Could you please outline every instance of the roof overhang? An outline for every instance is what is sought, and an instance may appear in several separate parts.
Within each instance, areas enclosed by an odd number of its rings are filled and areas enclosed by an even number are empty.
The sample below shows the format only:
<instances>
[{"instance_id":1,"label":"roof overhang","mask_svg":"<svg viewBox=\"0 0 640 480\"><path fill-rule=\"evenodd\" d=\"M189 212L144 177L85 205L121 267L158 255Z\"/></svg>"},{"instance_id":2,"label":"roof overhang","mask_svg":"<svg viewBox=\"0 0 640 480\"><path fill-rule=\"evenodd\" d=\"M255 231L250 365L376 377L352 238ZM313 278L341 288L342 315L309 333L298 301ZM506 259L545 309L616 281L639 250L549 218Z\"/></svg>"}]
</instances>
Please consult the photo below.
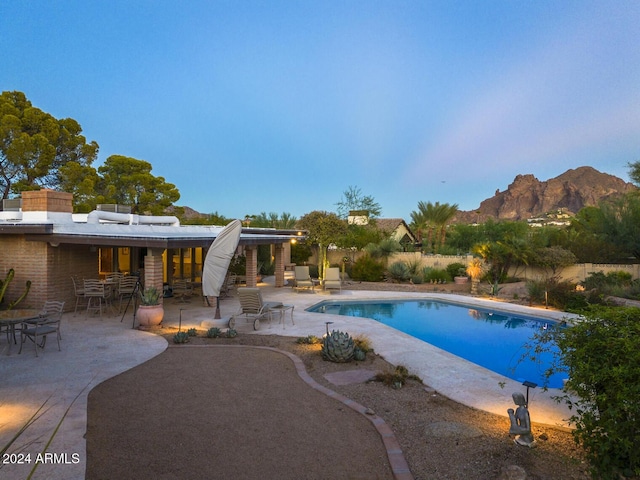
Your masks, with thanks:
<instances>
[{"instance_id":1,"label":"roof overhang","mask_svg":"<svg viewBox=\"0 0 640 480\"><path fill-rule=\"evenodd\" d=\"M156 226L152 225L88 224L23 224L0 224L0 234L24 235L28 241L47 242L52 245L69 244L100 246L126 247L169 248L184 248L209 247L223 227L199 226ZM305 232L290 230L244 228L241 234L239 245L266 245L287 243L294 239L304 238Z\"/></svg>"}]
</instances>

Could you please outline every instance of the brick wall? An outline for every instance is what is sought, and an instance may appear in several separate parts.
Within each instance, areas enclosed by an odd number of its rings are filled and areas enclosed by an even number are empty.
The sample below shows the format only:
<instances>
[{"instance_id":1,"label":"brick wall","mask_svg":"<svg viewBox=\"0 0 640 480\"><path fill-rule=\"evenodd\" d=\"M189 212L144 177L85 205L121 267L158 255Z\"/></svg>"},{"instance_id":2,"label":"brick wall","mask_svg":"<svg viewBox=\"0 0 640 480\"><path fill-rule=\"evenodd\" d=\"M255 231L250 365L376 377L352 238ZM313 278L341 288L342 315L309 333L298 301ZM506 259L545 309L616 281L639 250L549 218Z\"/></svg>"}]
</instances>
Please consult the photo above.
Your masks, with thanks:
<instances>
[{"instance_id":1,"label":"brick wall","mask_svg":"<svg viewBox=\"0 0 640 480\"><path fill-rule=\"evenodd\" d=\"M21 193L22 199L22 212L55 212L72 213L73 210L72 205L73 196L71 193L61 192L45 189L37 191L26 191Z\"/></svg>"},{"instance_id":2,"label":"brick wall","mask_svg":"<svg viewBox=\"0 0 640 480\"><path fill-rule=\"evenodd\" d=\"M40 308L46 300L56 300L65 301L65 310L72 310L75 305L75 295L70 275L75 274L82 278L97 278L98 261L96 252L91 252L87 245L61 245L55 248L44 242L27 241L22 235L2 235L0 239L0 277L3 282L10 268L15 269L15 276L9 286L5 296L4 308L11 301L16 300L24 291L28 279L32 282L29 293L19 306L23 308Z\"/></svg>"}]
</instances>

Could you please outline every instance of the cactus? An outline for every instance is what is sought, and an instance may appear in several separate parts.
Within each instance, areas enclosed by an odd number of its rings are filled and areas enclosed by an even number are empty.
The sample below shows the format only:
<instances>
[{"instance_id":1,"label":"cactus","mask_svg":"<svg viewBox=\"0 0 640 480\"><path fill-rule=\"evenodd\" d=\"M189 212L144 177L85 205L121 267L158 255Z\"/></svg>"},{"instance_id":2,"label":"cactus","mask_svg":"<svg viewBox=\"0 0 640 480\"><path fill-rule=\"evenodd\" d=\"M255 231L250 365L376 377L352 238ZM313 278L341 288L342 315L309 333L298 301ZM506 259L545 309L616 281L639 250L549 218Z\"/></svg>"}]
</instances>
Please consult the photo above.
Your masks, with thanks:
<instances>
[{"instance_id":1,"label":"cactus","mask_svg":"<svg viewBox=\"0 0 640 480\"><path fill-rule=\"evenodd\" d=\"M5 294L10 282L12 281L15 275L14 269L10 269L4 281L0 280L0 304L3 302ZM8 305L7 309L10 310L23 300L24 300L29 292L32 283L30 280L26 282L26 286L25 290L20 297Z\"/></svg>"},{"instance_id":2,"label":"cactus","mask_svg":"<svg viewBox=\"0 0 640 480\"><path fill-rule=\"evenodd\" d=\"M191 328L187 330L187 333L189 337L193 337L197 336L197 332L196 328Z\"/></svg>"},{"instance_id":3,"label":"cactus","mask_svg":"<svg viewBox=\"0 0 640 480\"><path fill-rule=\"evenodd\" d=\"M226 337L229 338L233 338L237 336L237 332L236 330L232 328L228 328L228 329L226 333Z\"/></svg>"},{"instance_id":4,"label":"cactus","mask_svg":"<svg viewBox=\"0 0 640 480\"><path fill-rule=\"evenodd\" d=\"M356 347L354 351L354 360L359 361L364 361L366 358L366 351L361 349L361 348Z\"/></svg>"},{"instance_id":5,"label":"cactus","mask_svg":"<svg viewBox=\"0 0 640 480\"><path fill-rule=\"evenodd\" d=\"M185 343L189 342L189 336L187 332L179 332L174 335L173 340L174 343L179 344Z\"/></svg>"},{"instance_id":6,"label":"cactus","mask_svg":"<svg viewBox=\"0 0 640 480\"><path fill-rule=\"evenodd\" d=\"M321 352L323 359L338 363L345 363L351 361L354 356L355 345L353 339L348 335L350 334L333 330L331 334L327 334L324 338Z\"/></svg>"},{"instance_id":7,"label":"cactus","mask_svg":"<svg viewBox=\"0 0 640 480\"><path fill-rule=\"evenodd\" d=\"M147 306L156 305L160 304L159 298L160 300L160 292L154 287L150 287L145 289L140 294L141 304Z\"/></svg>"},{"instance_id":8,"label":"cactus","mask_svg":"<svg viewBox=\"0 0 640 480\"><path fill-rule=\"evenodd\" d=\"M207 337L210 338L217 338L221 336L221 332L220 328L216 327L211 327L207 332Z\"/></svg>"}]
</instances>

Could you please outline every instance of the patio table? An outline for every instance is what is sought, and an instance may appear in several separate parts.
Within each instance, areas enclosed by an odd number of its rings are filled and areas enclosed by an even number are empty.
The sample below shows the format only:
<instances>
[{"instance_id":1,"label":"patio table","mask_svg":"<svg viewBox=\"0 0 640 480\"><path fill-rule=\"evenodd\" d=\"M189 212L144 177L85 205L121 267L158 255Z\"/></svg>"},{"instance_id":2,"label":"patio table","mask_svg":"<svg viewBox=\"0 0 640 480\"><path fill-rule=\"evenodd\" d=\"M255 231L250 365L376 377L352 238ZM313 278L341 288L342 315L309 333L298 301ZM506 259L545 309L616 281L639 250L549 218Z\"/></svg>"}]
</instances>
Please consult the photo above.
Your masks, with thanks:
<instances>
[{"instance_id":1,"label":"patio table","mask_svg":"<svg viewBox=\"0 0 640 480\"><path fill-rule=\"evenodd\" d=\"M291 314L291 319L292 325L296 325L295 324L293 317L294 310L295 306L293 305L277 305L269 307L269 310L273 312L279 312L280 316L279 323L283 323L282 324L283 329L285 329L285 315L288 310Z\"/></svg>"},{"instance_id":2,"label":"patio table","mask_svg":"<svg viewBox=\"0 0 640 480\"><path fill-rule=\"evenodd\" d=\"M40 318L40 310L34 309L16 309L14 310L8 310L0 311L0 325L4 325L8 326L7 336L9 345L7 355L11 355L12 341L16 343L16 325L32 319Z\"/></svg>"}]
</instances>

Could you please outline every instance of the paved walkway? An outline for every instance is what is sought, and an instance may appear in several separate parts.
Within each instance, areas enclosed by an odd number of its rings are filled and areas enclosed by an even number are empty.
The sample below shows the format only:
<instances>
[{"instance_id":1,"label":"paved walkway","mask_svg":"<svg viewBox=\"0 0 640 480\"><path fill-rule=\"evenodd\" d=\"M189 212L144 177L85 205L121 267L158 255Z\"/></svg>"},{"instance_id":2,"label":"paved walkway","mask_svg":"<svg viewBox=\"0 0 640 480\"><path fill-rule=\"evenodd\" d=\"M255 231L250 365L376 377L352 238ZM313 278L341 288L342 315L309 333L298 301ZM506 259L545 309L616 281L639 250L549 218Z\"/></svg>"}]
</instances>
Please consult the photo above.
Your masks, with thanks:
<instances>
[{"instance_id":1,"label":"paved walkway","mask_svg":"<svg viewBox=\"0 0 640 480\"><path fill-rule=\"evenodd\" d=\"M66 417L48 450L68 455L50 460L60 463L40 465L34 478L59 479L84 478L87 393L97 384L156 356L167 348L167 342L161 337L131 328L133 316L130 310L121 323L120 316L106 316L102 319L64 314L62 332L62 352L57 351L55 342L51 342L39 357L35 357L33 345L27 345L20 356L15 348L9 357L6 353L6 340L0 338L0 445L4 446L20 427L44 404L37 422L20 436L13 446L23 446L22 451L32 453L31 466L36 452L41 451L66 413ZM262 289L265 299L278 301L295 306L293 326L287 312L285 328L279 324L265 325L255 333L251 325L240 320L235 329L244 334L276 334L297 337L309 335L323 336L327 321L333 321L332 328L369 336L377 353L393 364L402 364L439 392L463 404L505 416L507 409L512 407L511 392L524 390L522 385L470 363L430 345L371 320L304 312L305 308L328 298L360 299L437 298L496 308L496 302L455 295L389 292L342 291L329 294L295 293L289 288L274 288L266 284ZM180 304L170 300L166 301L164 325L205 328L215 324L213 308L204 306L200 298L194 297L189 304ZM530 393L531 415L534 422L562 426L570 412L550 398L553 393L535 389ZM9 464L1 466L0 475L4 478L25 478L30 468L26 465ZM500 307L513 312L562 318L557 312L499 303ZM237 298L221 300L221 316L225 319L238 310Z\"/></svg>"}]
</instances>

